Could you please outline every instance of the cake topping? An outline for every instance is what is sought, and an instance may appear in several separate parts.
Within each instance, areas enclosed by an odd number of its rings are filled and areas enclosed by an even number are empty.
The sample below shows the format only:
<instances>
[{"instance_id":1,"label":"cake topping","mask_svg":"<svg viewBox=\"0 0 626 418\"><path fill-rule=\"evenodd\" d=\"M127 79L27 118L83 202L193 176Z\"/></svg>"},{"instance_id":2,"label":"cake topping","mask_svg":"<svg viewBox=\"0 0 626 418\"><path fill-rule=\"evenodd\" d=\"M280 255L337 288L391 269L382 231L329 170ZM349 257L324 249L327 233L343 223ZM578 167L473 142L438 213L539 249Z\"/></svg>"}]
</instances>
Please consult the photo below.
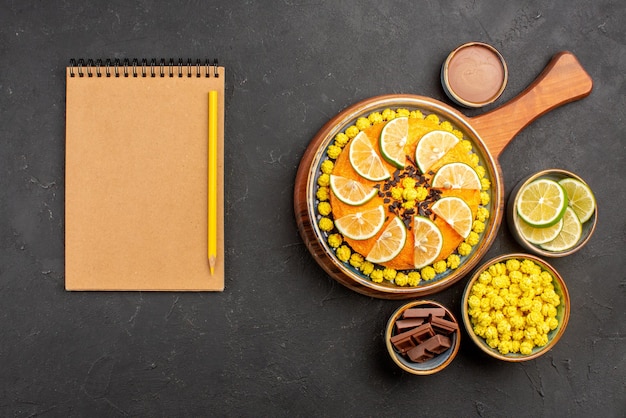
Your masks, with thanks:
<instances>
[{"instance_id":1,"label":"cake topping","mask_svg":"<svg viewBox=\"0 0 626 418\"><path fill-rule=\"evenodd\" d=\"M325 159L320 162L320 173L316 179L318 187L315 193L319 227L340 261L349 264L374 282L387 281L398 286L417 286L421 282L443 277L451 270L458 268L479 242L489 215L490 190L491 184L471 142L463 137L463 133L446 120L440 120L437 115L402 109L386 109L357 119L355 123L336 135L335 140L327 147ZM462 208L461 213L449 207L455 205ZM376 221L366 220L365 216L376 217ZM435 207L437 202L448 198L445 202Z\"/></svg>"}]
</instances>

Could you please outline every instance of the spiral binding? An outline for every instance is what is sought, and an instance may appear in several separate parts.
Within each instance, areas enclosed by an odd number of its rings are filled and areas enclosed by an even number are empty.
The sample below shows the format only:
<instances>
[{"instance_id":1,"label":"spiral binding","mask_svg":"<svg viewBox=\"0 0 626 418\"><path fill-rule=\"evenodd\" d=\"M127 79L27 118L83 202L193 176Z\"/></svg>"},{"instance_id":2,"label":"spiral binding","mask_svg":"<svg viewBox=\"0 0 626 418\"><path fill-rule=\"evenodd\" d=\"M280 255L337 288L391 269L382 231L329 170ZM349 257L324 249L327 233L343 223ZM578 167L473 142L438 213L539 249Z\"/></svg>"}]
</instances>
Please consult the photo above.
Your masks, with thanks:
<instances>
[{"instance_id":1,"label":"spiral binding","mask_svg":"<svg viewBox=\"0 0 626 418\"><path fill-rule=\"evenodd\" d=\"M219 77L218 66L218 60L214 59L212 63L207 58L203 64L200 59L196 60L195 65L190 58L185 62L181 59L175 60L171 58L167 62L164 58L157 62L155 58L151 59L149 63L147 59L140 60L136 59L114 59L116 60L107 59L103 62L100 58L96 60L70 59L70 77L78 76L97 77L121 77L158 77L194 77Z\"/></svg>"}]
</instances>

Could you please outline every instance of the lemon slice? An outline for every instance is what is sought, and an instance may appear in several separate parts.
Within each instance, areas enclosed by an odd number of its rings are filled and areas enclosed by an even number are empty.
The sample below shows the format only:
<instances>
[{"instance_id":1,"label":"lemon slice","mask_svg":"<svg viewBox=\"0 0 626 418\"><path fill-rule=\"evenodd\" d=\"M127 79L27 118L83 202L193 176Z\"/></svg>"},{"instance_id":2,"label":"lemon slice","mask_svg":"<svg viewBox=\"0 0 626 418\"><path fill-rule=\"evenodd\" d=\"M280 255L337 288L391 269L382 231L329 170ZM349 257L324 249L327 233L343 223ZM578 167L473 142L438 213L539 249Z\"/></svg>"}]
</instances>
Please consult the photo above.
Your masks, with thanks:
<instances>
[{"instance_id":1,"label":"lemon slice","mask_svg":"<svg viewBox=\"0 0 626 418\"><path fill-rule=\"evenodd\" d=\"M568 204L574 211L582 223L588 221L595 212L596 204L594 195L589 187L581 181L571 178L567 178L558 182L566 191L568 198Z\"/></svg>"},{"instance_id":2,"label":"lemon slice","mask_svg":"<svg viewBox=\"0 0 626 418\"><path fill-rule=\"evenodd\" d=\"M518 214L515 214L516 220L514 221L518 224L518 229L522 237L531 243L537 245L546 243L555 239L559 234L563 227L563 219L560 220L552 226L544 228L539 228L533 227L521 219Z\"/></svg>"},{"instance_id":3,"label":"lemon slice","mask_svg":"<svg viewBox=\"0 0 626 418\"><path fill-rule=\"evenodd\" d=\"M417 144L415 155L415 161L422 173L426 173L431 166L440 159L459 142L459 139L451 133L446 131L432 131L423 136Z\"/></svg>"},{"instance_id":4,"label":"lemon slice","mask_svg":"<svg viewBox=\"0 0 626 418\"><path fill-rule=\"evenodd\" d=\"M565 190L555 181L543 178L534 181L524 187L519 193L516 208L520 217L531 226L536 227L548 227L557 223L563 216L568 204L568 199Z\"/></svg>"},{"instance_id":5,"label":"lemon slice","mask_svg":"<svg viewBox=\"0 0 626 418\"><path fill-rule=\"evenodd\" d=\"M386 123L381 132L379 143L381 154L389 163L399 168L403 168L406 163L406 154L404 149L408 139L409 126L407 117L398 117Z\"/></svg>"},{"instance_id":6,"label":"lemon slice","mask_svg":"<svg viewBox=\"0 0 626 418\"><path fill-rule=\"evenodd\" d=\"M542 248L546 250L555 252L564 251L575 246L582 237L582 225L573 209L568 206L563 216L563 227L557 237L551 241L541 245Z\"/></svg>"},{"instance_id":7,"label":"lemon slice","mask_svg":"<svg viewBox=\"0 0 626 418\"><path fill-rule=\"evenodd\" d=\"M406 227L399 217L395 216L382 233L375 243L373 247L367 255L365 260L375 263L383 263L391 260L397 256L401 251L406 243L407 235Z\"/></svg>"},{"instance_id":8,"label":"lemon slice","mask_svg":"<svg viewBox=\"0 0 626 418\"><path fill-rule=\"evenodd\" d=\"M334 175L330 175L330 185L331 189L335 195L341 202L354 206L362 205L372 199L378 192L378 190L374 188L368 188L357 181L340 176Z\"/></svg>"},{"instance_id":9,"label":"lemon slice","mask_svg":"<svg viewBox=\"0 0 626 418\"><path fill-rule=\"evenodd\" d=\"M383 204L375 208L347 215L335 220L335 225L341 234L348 238L356 240L365 240L373 237L380 231L384 224L385 220L385 214Z\"/></svg>"},{"instance_id":10,"label":"lemon slice","mask_svg":"<svg viewBox=\"0 0 626 418\"><path fill-rule=\"evenodd\" d=\"M428 218L419 216L415 216L413 220L413 226L415 242L414 251L414 265L416 269L420 269L430 264L436 260L442 250L443 244L443 235L437 226Z\"/></svg>"},{"instance_id":11,"label":"lemon slice","mask_svg":"<svg viewBox=\"0 0 626 418\"><path fill-rule=\"evenodd\" d=\"M454 162L442 166L435 175L432 180L432 187L448 189L462 189L481 190L481 183L477 173L467 164L459 162Z\"/></svg>"},{"instance_id":12,"label":"lemon slice","mask_svg":"<svg viewBox=\"0 0 626 418\"><path fill-rule=\"evenodd\" d=\"M373 181L379 181L389 178L390 174L384 165L382 160L375 150L370 141L365 133L361 131L357 135L352 141L349 148L349 160L352 166L358 174L367 179Z\"/></svg>"},{"instance_id":13,"label":"lemon slice","mask_svg":"<svg viewBox=\"0 0 626 418\"><path fill-rule=\"evenodd\" d=\"M473 215L470 207L465 201L458 197L444 197L435 202L431 208L433 212L447 223L460 235L464 238L468 237L472 229L473 219Z\"/></svg>"}]
</instances>

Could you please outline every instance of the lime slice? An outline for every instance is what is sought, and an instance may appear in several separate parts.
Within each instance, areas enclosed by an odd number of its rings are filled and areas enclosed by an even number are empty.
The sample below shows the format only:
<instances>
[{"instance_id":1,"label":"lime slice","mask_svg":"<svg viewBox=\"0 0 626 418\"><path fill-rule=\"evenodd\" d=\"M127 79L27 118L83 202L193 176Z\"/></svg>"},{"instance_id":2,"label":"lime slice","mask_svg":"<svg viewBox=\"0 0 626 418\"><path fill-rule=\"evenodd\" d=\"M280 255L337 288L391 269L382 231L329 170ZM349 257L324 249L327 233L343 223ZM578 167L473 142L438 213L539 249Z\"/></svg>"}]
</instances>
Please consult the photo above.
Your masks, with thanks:
<instances>
[{"instance_id":1,"label":"lime slice","mask_svg":"<svg viewBox=\"0 0 626 418\"><path fill-rule=\"evenodd\" d=\"M373 237L380 231L384 224L385 220L385 214L383 204L375 208L347 215L335 220L335 225L341 234L348 238L356 240L365 240Z\"/></svg>"},{"instance_id":2,"label":"lime slice","mask_svg":"<svg viewBox=\"0 0 626 418\"><path fill-rule=\"evenodd\" d=\"M514 215L516 218L515 223L516 221L521 236L529 242L536 245L543 244L553 240L558 236L563 227L563 219L560 219L557 223L552 226L544 228L539 228L533 227L521 219L517 213Z\"/></svg>"},{"instance_id":3,"label":"lime slice","mask_svg":"<svg viewBox=\"0 0 626 418\"><path fill-rule=\"evenodd\" d=\"M440 159L459 142L459 139L451 133L446 131L433 131L424 135L417 144L415 155L415 161L422 173L426 173L431 166Z\"/></svg>"},{"instance_id":4,"label":"lime slice","mask_svg":"<svg viewBox=\"0 0 626 418\"><path fill-rule=\"evenodd\" d=\"M352 166L358 174L367 179L373 181L378 181L386 179L390 177L390 173L386 169L382 160L375 150L366 134L361 131L357 135L350 143L349 152L349 160Z\"/></svg>"},{"instance_id":5,"label":"lime slice","mask_svg":"<svg viewBox=\"0 0 626 418\"><path fill-rule=\"evenodd\" d=\"M399 168L403 168L406 163L406 154L404 149L408 139L408 117L398 117L386 123L381 132L379 143L381 154L389 163Z\"/></svg>"},{"instance_id":6,"label":"lime slice","mask_svg":"<svg viewBox=\"0 0 626 418\"><path fill-rule=\"evenodd\" d=\"M435 261L441 252L443 245L443 235L437 226L428 218L419 216L415 216L413 220L413 226L415 242L414 251L414 265L416 269L420 269L430 264Z\"/></svg>"},{"instance_id":7,"label":"lime slice","mask_svg":"<svg viewBox=\"0 0 626 418\"><path fill-rule=\"evenodd\" d=\"M522 188L519 193L516 209L520 217L531 226L536 227L548 227L557 223L563 216L568 203L568 199L565 190L555 181L543 178L534 181Z\"/></svg>"},{"instance_id":8,"label":"lime slice","mask_svg":"<svg viewBox=\"0 0 626 418\"><path fill-rule=\"evenodd\" d=\"M474 169L467 164L459 162L454 162L442 166L435 175L432 180L432 187L448 189L464 189L481 190L481 184L480 179Z\"/></svg>"},{"instance_id":9,"label":"lime slice","mask_svg":"<svg viewBox=\"0 0 626 418\"><path fill-rule=\"evenodd\" d=\"M568 198L568 204L574 211L582 224L591 218L595 211L596 203L594 195L589 187L584 183L578 180L571 178L567 178L558 182L566 191Z\"/></svg>"},{"instance_id":10,"label":"lime slice","mask_svg":"<svg viewBox=\"0 0 626 418\"><path fill-rule=\"evenodd\" d=\"M397 256L401 251L406 243L407 235L406 227L399 217L395 216L382 233L375 243L373 247L367 255L365 260L375 263L383 263L391 260Z\"/></svg>"},{"instance_id":11,"label":"lime slice","mask_svg":"<svg viewBox=\"0 0 626 418\"><path fill-rule=\"evenodd\" d=\"M438 200L431 208L433 212L447 223L460 235L464 238L468 237L472 229L473 219L473 215L470 207L465 201L458 197L445 197Z\"/></svg>"},{"instance_id":12,"label":"lime slice","mask_svg":"<svg viewBox=\"0 0 626 418\"><path fill-rule=\"evenodd\" d=\"M567 250L573 247L578 243L582 236L582 225L573 209L568 206L563 217L563 227L557 237L551 241L541 245L543 249L554 252L558 252Z\"/></svg>"},{"instance_id":13,"label":"lime slice","mask_svg":"<svg viewBox=\"0 0 626 418\"><path fill-rule=\"evenodd\" d=\"M374 188L368 188L357 181L340 176L334 175L330 175L330 186L332 191L341 202L354 206L362 205L372 199L378 192L378 190Z\"/></svg>"}]
</instances>

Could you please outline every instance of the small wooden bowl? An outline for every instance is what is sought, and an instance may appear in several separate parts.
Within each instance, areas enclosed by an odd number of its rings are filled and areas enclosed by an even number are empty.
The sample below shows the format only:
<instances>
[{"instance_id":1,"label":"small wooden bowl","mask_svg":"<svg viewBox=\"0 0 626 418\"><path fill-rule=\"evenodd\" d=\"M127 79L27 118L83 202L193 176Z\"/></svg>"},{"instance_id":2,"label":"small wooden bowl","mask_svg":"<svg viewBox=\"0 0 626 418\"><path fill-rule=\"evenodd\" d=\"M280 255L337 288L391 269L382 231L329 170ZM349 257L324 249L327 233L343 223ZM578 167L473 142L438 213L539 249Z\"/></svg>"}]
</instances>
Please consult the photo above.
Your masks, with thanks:
<instances>
[{"instance_id":1,"label":"small wooden bowl","mask_svg":"<svg viewBox=\"0 0 626 418\"><path fill-rule=\"evenodd\" d=\"M556 252L546 250L537 245L531 243L524 238L520 232L519 216L516 216L516 208L519 192L523 187L540 178L545 178L557 181L567 178L572 178L587 184L584 180L572 172L560 169L547 169L536 173L525 178L518 183L512 191L507 202L507 223L512 234L518 243L526 250L538 255L546 257L562 257L573 254L585 246L591 237L596 228L597 222L597 205L591 218L582 224L582 234L581 238L575 246L564 251Z\"/></svg>"},{"instance_id":2,"label":"small wooden bowl","mask_svg":"<svg viewBox=\"0 0 626 418\"><path fill-rule=\"evenodd\" d=\"M400 368L409 373L416 375L428 375L436 373L442 370L450 364L455 357L460 347L460 328L450 335L452 346L442 353L430 359L420 363L413 362L403 356L396 350L391 342L391 338L395 333L395 323L401 316L405 310L416 307L427 308L442 308L446 311L445 319L452 321L458 325L458 321L450 311L444 306L432 300L419 300L405 304L400 307L393 313L388 322L385 331L385 344L388 352L391 358Z\"/></svg>"},{"instance_id":3,"label":"small wooden bowl","mask_svg":"<svg viewBox=\"0 0 626 418\"><path fill-rule=\"evenodd\" d=\"M520 253L507 254L491 259L479 267L468 282L464 291L461 305L463 322L468 334L474 343L484 352L494 358L508 362L521 362L534 359L546 353L554 347L565 331L570 315L570 297L565 283L561 276L551 265L539 258L533 255ZM548 343L541 347L534 347L531 353L527 355L515 353L502 354L496 349L490 347L485 339L475 334L469 315L469 298L472 287L478 280L480 275L491 266L497 263L504 263L511 259L517 259L521 261L527 259L532 261L542 267L542 269L549 272L553 279L552 283L556 294L560 297L560 303L557 307L557 314L558 326L553 330L548 333Z\"/></svg>"}]
</instances>

